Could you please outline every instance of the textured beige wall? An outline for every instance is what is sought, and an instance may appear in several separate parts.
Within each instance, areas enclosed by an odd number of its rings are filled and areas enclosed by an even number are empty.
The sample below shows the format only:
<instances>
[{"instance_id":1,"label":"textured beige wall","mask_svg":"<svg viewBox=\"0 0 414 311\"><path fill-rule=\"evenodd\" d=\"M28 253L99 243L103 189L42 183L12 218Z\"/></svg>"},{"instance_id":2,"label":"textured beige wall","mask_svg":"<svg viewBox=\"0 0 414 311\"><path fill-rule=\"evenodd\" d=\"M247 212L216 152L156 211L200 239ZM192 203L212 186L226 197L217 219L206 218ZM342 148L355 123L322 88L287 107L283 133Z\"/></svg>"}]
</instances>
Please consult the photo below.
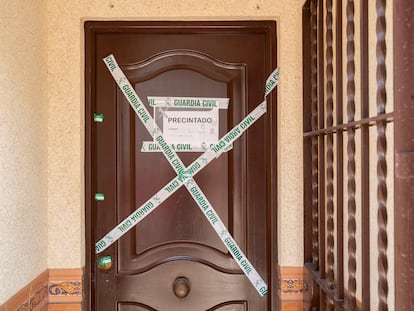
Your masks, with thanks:
<instances>
[{"instance_id":1,"label":"textured beige wall","mask_svg":"<svg viewBox=\"0 0 414 311\"><path fill-rule=\"evenodd\" d=\"M46 8L44 0L20 1L0 1L0 172L0 305L12 295L47 268L47 108L46 65Z\"/></svg>"},{"instance_id":2,"label":"textured beige wall","mask_svg":"<svg viewBox=\"0 0 414 311\"><path fill-rule=\"evenodd\" d=\"M279 193L279 263L284 266L302 265L303 252L302 247L302 124L301 9L302 1L246 0L184 0L180 1L170 0L151 1L147 0L109 0L59 1L48 1L48 23L49 27L48 46L49 120L48 124L49 142L48 157L49 169L48 173L49 199L49 268L78 267L84 265L83 166L84 101L83 90L83 20L119 19L142 20L222 20L245 19L274 19L278 21L278 61L281 72L281 81L278 88L279 104L278 111Z\"/></svg>"}]
</instances>

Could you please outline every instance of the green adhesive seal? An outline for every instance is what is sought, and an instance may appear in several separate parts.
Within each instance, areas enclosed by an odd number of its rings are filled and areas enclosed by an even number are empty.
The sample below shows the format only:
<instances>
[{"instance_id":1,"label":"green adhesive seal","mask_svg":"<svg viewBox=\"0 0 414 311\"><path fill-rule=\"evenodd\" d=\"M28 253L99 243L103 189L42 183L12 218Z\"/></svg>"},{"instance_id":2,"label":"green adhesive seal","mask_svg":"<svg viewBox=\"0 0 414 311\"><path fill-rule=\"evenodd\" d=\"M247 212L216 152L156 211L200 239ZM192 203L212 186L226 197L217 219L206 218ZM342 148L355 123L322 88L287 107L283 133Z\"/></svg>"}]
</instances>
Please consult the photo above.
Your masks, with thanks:
<instances>
[{"instance_id":1,"label":"green adhesive seal","mask_svg":"<svg viewBox=\"0 0 414 311\"><path fill-rule=\"evenodd\" d=\"M95 200L98 201L104 201L104 194L102 193L95 193Z\"/></svg>"},{"instance_id":2,"label":"green adhesive seal","mask_svg":"<svg viewBox=\"0 0 414 311\"><path fill-rule=\"evenodd\" d=\"M112 261L111 256L103 256L105 257L101 257L98 261L98 267L102 270L109 270L112 266Z\"/></svg>"},{"instance_id":3,"label":"green adhesive seal","mask_svg":"<svg viewBox=\"0 0 414 311\"><path fill-rule=\"evenodd\" d=\"M100 114L94 113L94 120L95 122L99 122L100 123L104 121L104 114Z\"/></svg>"}]
</instances>

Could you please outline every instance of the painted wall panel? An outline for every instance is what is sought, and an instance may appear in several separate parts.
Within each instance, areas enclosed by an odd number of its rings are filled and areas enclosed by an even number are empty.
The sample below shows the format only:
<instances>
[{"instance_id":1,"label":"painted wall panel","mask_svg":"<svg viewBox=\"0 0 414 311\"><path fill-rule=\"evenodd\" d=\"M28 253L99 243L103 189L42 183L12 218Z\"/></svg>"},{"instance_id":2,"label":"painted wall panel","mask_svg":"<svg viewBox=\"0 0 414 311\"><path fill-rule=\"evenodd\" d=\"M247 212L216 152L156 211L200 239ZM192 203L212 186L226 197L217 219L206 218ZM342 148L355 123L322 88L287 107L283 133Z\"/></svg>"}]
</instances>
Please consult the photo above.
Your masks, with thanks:
<instances>
[{"instance_id":1,"label":"painted wall panel","mask_svg":"<svg viewBox=\"0 0 414 311\"><path fill-rule=\"evenodd\" d=\"M0 1L0 177L0 305L12 295L30 282L47 268L47 125L48 112L47 97L46 4L43 0L23 1Z\"/></svg>"}]
</instances>

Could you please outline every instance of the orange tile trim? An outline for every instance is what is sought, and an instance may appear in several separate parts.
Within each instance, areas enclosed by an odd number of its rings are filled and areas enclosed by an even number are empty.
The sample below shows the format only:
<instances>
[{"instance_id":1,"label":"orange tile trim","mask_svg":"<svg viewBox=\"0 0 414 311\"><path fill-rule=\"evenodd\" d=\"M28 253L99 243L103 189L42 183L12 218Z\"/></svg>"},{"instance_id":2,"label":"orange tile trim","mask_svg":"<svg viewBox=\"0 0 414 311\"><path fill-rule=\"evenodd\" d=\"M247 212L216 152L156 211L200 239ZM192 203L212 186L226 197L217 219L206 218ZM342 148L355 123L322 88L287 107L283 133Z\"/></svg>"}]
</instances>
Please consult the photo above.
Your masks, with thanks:
<instances>
[{"instance_id":1,"label":"orange tile trim","mask_svg":"<svg viewBox=\"0 0 414 311\"><path fill-rule=\"evenodd\" d=\"M81 311L81 306L78 304L50 304L47 311Z\"/></svg>"},{"instance_id":2,"label":"orange tile trim","mask_svg":"<svg viewBox=\"0 0 414 311\"><path fill-rule=\"evenodd\" d=\"M304 296L307 287L305 282L304 273L304 268L301 266L296 267L286 266L282 267L278 265L279 287L279 295L282 302L287 301L300 301L303 303Z\"/></svg>"},{"instance_id":3,"label":"orange tile trim","mask_svg":"<svg viewBox=\"0 0 414 311\"><path fill-rule=\"evenodd\" d=\"M281 310L286 311L301 311L305 310L303 302L281 302Z\"/></svg>"},{"instance_id":4,"label":"orange tile trim","mask_svg":"<svg viewBox=\"0 0 414 311\"><path fill-rule=\"evenodd\" d=\"M61 304L63 308L65 304L69 304L73 307L79 306L82 301L82 285L83 269L79 268L77 269L50 269L45 271L18 292L2 305L0 305L0 311L46 311L48 308L48 304Z\"/></svg>"},{"instance_id":5,"label":"orange tile trim","mask_svg":"<svg viewBox=\"0 0 414 311\"><path fill-rule=\"evenodd\" d=\"M74 269L49 269L49 284L48 284L49 302L50 304L55 303L82 303L82 283L83 269L78 268Z\"/></svg>"},{"instance_id":6,"label":"orange tile trim","mask_svg":"<svg viewBox=\"0 0 414 311\"><path fill-rule=\"evenodd\" d=\"M47 307L48 297L47 291L49 271L46 270L33 280L26 286L18 292L2 305L0 307L0 311L11 311L42 310L46 310Z\"/></svg>"}]
</instances>

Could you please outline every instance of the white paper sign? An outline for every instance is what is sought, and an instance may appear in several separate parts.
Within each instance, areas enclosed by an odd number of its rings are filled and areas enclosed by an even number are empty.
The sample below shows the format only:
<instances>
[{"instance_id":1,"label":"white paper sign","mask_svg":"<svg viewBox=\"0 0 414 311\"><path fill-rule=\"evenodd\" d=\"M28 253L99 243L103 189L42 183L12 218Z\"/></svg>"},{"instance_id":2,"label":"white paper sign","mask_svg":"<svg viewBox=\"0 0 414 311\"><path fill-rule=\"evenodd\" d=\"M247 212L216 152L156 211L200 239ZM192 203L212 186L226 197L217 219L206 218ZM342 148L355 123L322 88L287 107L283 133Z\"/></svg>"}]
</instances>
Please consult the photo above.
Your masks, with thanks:
<instances>
[{"instance_id":1,"label":"white paper sign","mask_svg":"<svg viewBox=\"0 0 414 311\"><path fill-rule=\"evenodd\" d=\"M191 109L157 108L162 110L162 128L164 139L169 143L198 143L202 142L208 144L217 142L219 138L219 109Z\"/></svg>"}]
</instances>

